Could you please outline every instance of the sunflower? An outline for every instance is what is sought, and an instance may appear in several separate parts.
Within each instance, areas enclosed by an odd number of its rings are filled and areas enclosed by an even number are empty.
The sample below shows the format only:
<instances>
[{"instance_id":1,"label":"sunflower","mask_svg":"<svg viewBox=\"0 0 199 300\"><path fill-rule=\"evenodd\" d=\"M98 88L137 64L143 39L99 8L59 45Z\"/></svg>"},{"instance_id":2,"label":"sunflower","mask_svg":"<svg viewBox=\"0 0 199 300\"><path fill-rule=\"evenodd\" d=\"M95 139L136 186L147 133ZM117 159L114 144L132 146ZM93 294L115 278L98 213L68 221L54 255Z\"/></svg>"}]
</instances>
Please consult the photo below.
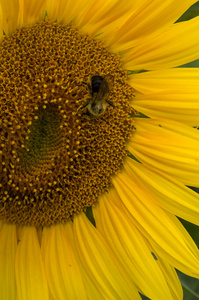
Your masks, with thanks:
<instances>
[{"instance_id":1,"label":"sunflower","mask_svg":"<svg viewBox=\"0 0 199 300\"><path fill-rule=\"evenodd\" d=\"M0 299L5 300L126 299L141 299L141 294L153 300L183 299L182 288L175 269L199 279L199 253L196 245L177 217L199 225L199 195L188 187L199 187L199 141L197 128L199 121L199 72L197 68L174 68L199 58L199 18L195 17L189 21L176 23L180 16L196 1L161 0L114 0L36 1L10 0L1 2L0 8L1 32L0 59L0 127L1 135L0 152L1 156L0 205Z\"/></svg>"}]
</instances>

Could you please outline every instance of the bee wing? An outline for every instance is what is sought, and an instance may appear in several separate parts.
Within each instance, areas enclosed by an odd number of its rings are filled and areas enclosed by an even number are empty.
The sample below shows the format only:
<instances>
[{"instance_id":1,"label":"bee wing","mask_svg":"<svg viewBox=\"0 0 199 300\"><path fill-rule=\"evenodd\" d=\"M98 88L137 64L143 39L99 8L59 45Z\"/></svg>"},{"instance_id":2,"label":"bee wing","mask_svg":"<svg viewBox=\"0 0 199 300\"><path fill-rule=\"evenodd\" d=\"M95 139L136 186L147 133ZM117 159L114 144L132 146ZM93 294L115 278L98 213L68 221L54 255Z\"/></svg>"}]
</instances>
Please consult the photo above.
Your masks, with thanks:
<instances>
[{"instance_id":1,"label":"bee wing","mask_svg":"<svg viewBox=\"0 0 199 300\"><path fill-rule=\"evenodd\" d=\"M107 75L105 75L104 78L108 84L109 90L109 92L112 90L114 82L114 76L109 74Z\"/></svg>"},{"instance_id":2,"label":"bee wing","mask_svg":"<svg viewBox=\"0 0 199 300\"><path fill-rule=\"evenodd\" d=\"M106 101L109 97L110 92L112 88L114 80L114 77L111 75L106 75L100 86L98 93L95 94L93 98L94 98L94 101Z\"/></svg>"}]
</instances>

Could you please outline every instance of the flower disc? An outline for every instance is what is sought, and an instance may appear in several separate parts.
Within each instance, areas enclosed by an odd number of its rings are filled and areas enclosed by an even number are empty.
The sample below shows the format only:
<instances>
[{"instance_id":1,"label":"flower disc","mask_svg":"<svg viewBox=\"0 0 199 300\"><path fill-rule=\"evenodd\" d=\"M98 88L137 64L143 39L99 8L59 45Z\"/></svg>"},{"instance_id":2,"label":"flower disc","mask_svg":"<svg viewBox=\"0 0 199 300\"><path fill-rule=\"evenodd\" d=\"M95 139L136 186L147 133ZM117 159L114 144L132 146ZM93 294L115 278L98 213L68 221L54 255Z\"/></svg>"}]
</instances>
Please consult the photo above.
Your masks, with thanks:
<instances>
[{"instance_id":1,"label":"flower disc","mask_svg":"<svg viewBox=\"0 0 199 300\"><path fill-rule=\"evenodd\" d=\"M133 91L127 82L127 73L123 68L118 56L110 52L100 41L81 33L70 25L63 26L56 23L45 22L29 27L18 29L11 37L5 37L0 48L0 91L1 171L1 180L0 217L12 223L40 226L47 225L65 221L95 202L103 191L107 190L111 183L111 176L117 173L127 152L126 147L126 142L133 129L132 110L129 105L129 100L132 96ZM109 74L114 75L114 84L109 97L110 101L114 103L114 107L108 105L105 113L101 116L93 118L85 117L83 112L77 112L78 108L84 104L86 98L90 97L89 90L81 81L88 82L91 76L96 75L104 76Z\"/></svg>"}]
</instances>

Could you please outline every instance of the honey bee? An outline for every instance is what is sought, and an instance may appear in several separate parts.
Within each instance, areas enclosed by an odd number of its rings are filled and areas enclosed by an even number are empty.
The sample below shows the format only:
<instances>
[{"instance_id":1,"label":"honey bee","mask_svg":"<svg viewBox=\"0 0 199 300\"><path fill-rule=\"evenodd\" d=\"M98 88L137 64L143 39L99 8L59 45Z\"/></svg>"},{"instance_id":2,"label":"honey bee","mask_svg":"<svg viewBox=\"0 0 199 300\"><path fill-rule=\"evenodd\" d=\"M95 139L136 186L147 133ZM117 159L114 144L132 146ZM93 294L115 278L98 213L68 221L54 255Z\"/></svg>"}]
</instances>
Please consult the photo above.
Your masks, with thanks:
<instances>
[{"instance_id":1,"label":"honey bee","mask_svg":"<svg viewBox=\"0 0 199 300\"><path fill-rule=\"evenodd\" d=\"M110 92L112 88L114 80L114 77L111 75L107 75L103 77L98 75L94 75L96 76L91 76L90 81L90 83L86 82L81 82L86 85L87 85L88 88L90 93L90 97L86 99L86 101L83 105L78 108L77 113L82 110L86 108L85 117L88 118L94 118L102 115L106 111L107 105L108 104L114 107L114 104L109 100L108 100Z\"/></svg>"}]
</instances>

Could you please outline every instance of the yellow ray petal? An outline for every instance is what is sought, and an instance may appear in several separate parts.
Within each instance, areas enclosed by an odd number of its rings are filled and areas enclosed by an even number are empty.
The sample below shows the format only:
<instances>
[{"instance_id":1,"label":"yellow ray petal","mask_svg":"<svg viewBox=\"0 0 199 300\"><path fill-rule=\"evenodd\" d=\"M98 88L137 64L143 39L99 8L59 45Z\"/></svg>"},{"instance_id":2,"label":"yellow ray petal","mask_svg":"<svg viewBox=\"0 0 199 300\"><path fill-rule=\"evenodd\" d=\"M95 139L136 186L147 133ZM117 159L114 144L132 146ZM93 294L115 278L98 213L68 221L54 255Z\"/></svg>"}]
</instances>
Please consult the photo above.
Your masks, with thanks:
<instances>
[{"instance_id":1,"label":"yellow ray petal","mask_svg":"<svg viewBox=\"0 0 199 300\"><path fill-rule=\"evenodd\" d=\"M140 152L140 151L135 150L131 152L138 160L143 162L146 166L148 165L155 166L155 168L159 169L163 169L165 173L171 175L182 183L186 185L195 187L199 187L198 180L199 180L198 173L198 166L194 166L194 161L186 160L186 164L183 163L173 162L170 164L167 163L167 158L165 159L165 163L157 159L154 160L154 159ZM191 162L193 166L189 166L189 162ZM178 172L182 172L179 175Z\"/></svg>"},{"instance_id":2,"label":"yellow ray petal","mask_svg":"<svg viewBox=\"0 0 199 300\"><path fill-rule=\"evenodd\" d=\"M66 235L71 245L76 256L81 273L84 280L87 296L88 294L88 299L92 299L101 300L101 295L98 291L93 283L90 279L89 277L82 266L82 265L78 257L75 245L75 240L73 232L73 223L68 221L64 224L63 225L65 232Z\"/></svg>"},{"instance_id":3,"label":"yellow ray petal","mask_svg":"<svg viewBox=\"0 0 199 300\"><path fill-rule=\"evenodd\" d=\"M133 88L138 91L132 101L132 105L135 109L152 118L166 118L185 123L196 127L199 123L198 118L199 120L199 87L198 83L199 79L199 69L195 68L191 69L181 69L175 69L160 71L154 71L132 75L129 81Z\"/></svg>"},{"instance_id":4,"label":"yellow ray petal","mask_svg":"<svg viewBox=\"0 0 199 300\"><path fill-rule=\"evenodd\" d=\"M166 281L167 281L174 299L178 300L183 299L183 291L181 283L176 272L174 268L163 259L161 259L158 255L157 257L157 263L161 269L164 274ZM152 254L153 253L156 251L152 250Z\"/></svg>"},{"instance_id":5,"label":"yellow ray petal","mask_svg":"<svg viewBox=\"0 0 199 300\"><path fill-rule=\"evenodd\" d=\"M148 244L146 239L146 242L150 249L150 254L154 253L158 258L156 262L161 270L166 280L172 294L174 299L178 300L183 298L182 289L182 287L174 268L172 267L165 261L160 258L152 247ZM96 225L98 229L105 237L106 238L108 237L107 232L107 230L105 230L105 223L104 216L101 211L100 209L100 205L98 203L94 208L93 206L93 211L95 218ZM120 197L119 196L115 189L113 187L109 189L109 190L107 202L104 203L110 202L110 205L117 206L120 212L124 213L125 215L124 207ZM126 214L126 218L131 224L132 228L134 228L134 223L136 222L132 222L131 218L128 218ZM134 242L133 237L133 233L132 236L132 242ZM142 239L145 239L144 235L142 235ZM114 249L117 250L116 246ZM131 228L130 233L132 230ZM137 282L137 277L136 280Z\"/></svg>"},{"instance_id":6,"label":"yellow ray petal","mask_svg":"<svg viewBox=\"0 0 199 300\"><path fill-rule=\"evenodd\" d=\"M15 300L16 298L16 293L15 272L15 257L17 245L16 231L16 227L15 225L7 224L3 224L0 233L0 299L5 300Z\"/></svg>"},{"instance_id":7,"label":"yellow ray petal","mask_svg":"<svg viewBox=\"0 0 199 300\"><path fill-rule=\"evenodd\" d=\"M19 10L19 1L17 0L1 0L2 16L2 23L3 31L4 31L6 35L8 35L14 31L17 27L18 23L17 25ZM2 32L1 33L2 35Z\"/></svg>"},{"instance_id":8,"label":"yellow ray petal","mask_svg":"<svg viewBox=\"0 0 199 300\"><path fill-rule=\"evenodd\" d=\"M164 249L157 244L152 242L152 244L155 250L154 251L158 253L162 258L162 260L167 262L171 265L174 265L175 268L180 270L182 272L192 277L199 278L198 269L199 271L199 261L196 261L195 262L195 267L193 268L188 266L189 262L185 268L183 267L185 266L181 266L178 268L176 263L175 260L174 262L172 258L168 257L168 253L166 253L165 249ZM190 236L178 219L174 216L172 214L171 218L174 225L175 224L176 227L182 234L185 242L190 240ZM184 253L184 255L185 259L189 260L189 259L186 253ZM195 252L195 256L197 259L198 260L198 253ZM193 251L193 247L189 249L192 251ZM198 251L198 247L196 247L196 251ZM196 269L196 273L195 271Z\"/></svg>"},{"instance_id":9,"label":"yellow ray petal","mask_svg":"<svg viewBox=\"0 0 199 300\"><path fill-rule=\"evenodd\" d=\"M43 234L45 241L44 246L42 246L42 250L43 254L46 273L49 285L49 288L54 299L64 300L67 299L87 299L87 297L81 273L73 250L68 240L66 235L62 224L58 224L50 227L50 228L43 228Z\"/></svg>"},{"instance_id":10,"label":"yellow ray petal","mask_svg":"<svg viewBox=\"0 0 199 300\"><path fill-rule=\"evenodd\" d=\"M49 300L47 281L41 254L41 250L39 244L36 229L35 227L28 227L24 226L19 243L17 248L16 257L16 261L15 265L16 269L16 279L18 296L20 300L28 300L26 299L33 300L37 299L40 300Z\"/></svg>"},{"instance_id":11,"label":"yellow ray petal","mask_svg":"<svg viewBox=\"0 0 199 300\"><path fill-rule=\"evenodd\" d=\"M2 8L0 3L0 44L2 42L3 38L3 13Z\"/></svg>"},{"instance_id":12,"label":"yellow ray petal","mask_svg":"<svg viewBox=\"0 0 199 300\"><path fill-rule=\"evenodd\" d=\"M63 0L54 1L52 0L46 0L46 4L45 5L42 9L40 14L40 18L44 17L45 13L47 12L48 19L55 21L56 19L59 23L63 24L67 24L71 22L71 21L75 22L74 18L78 15L80 15L85 11L86 7L92 4L93 0L74 0L76 1L68 0L69 1Z\"/></svg>"},{"instance_id":13,"label":"yellow ray petal","mask_svg":"<svg viewBox=\"0 0 199 300\"><path fill-rule=\"evenodd\" d=\"M118 4L118 0L107 0L106 2L101 0L97 1L90 1L90 2L86 9L83 13L77 15L76 19L78 20L78 26L80 26L80 28L84 27L87 23L96 23L100 21L103 17L109 14L110 14L110 12L114 7L114 6Z\"/></svg>"},{"instance_id":14,"label":"yellow ray petal","mask_svg":"<svg viewBox=\"0 0 199 300\"><path fill-rule=\"evenodd\" d=\"M18 26L22 27L28 24L33 24L37 22L38 21L44 20L44 11L43 13L45 2L46 4L46 0L39 0L41 1L35 0L28 1L26 0L19 0L19 11L18 22ZM42 10L42 14L41 12Z\"/></svg>"},{"instance_id":15,"label":"yellow ray petal","mask_svg":"<svg viewBox=\"0 0 199 300\"><path fill-rule=\"evenodd\" d=\"M177 93L170 91L165 92L160 92L155 94L143 95L138 95L133 99L132 104L133 108L138 111L151 118L159 118L169 119L187 124L193 126L198 126L199 122L198 120L199 118L199 94L186 94L181 91Z\"/></svg>"},{"instance_id":16,"label":"yellow ray petal","mask_svg":"<svg viewBox=\"0 0 199 300\"><path fill-rule=\"evenodd\" d=\"M93 209L94 216L96 221L96 227L98 228L98 223L102 223L99 226L104 228L103 229L102 233L112 247L112 248L128 273L128 277L132 280L132 283L136 285L141 293L154 300L165 299L173 299L168 286L161 271L152 255L147 242L132 222L131 223L124 211L120 210L111 200L111 195L109 194L103 196L100 201Z\"/></svg>"},{"instance_id":17,"label":"yellow ray petal","mask_svg":"<svg viewBox=\"0 0 199 300\"><path fill-rule=\"evenodd\" d=\"M154 1L148 0L142 0L144 1L139 1L139 5L133 11L129 18L122 24L121 24L116 33L115 33L110 37L109 42L110 46L114 44L118 51L125 50L125 46L130 42L131 47L136 46L152 38L152 34L159 34L164 28L169 26L175 22L195 1L187 1L173 0L175 1L167 0L163 1L155 0Z\"/></svg>"},{"instance_id":18,"label":"yellow ray petal","mask_svg":"<svg viewBox=\"0 0 199 300\"><path fill-rule=\"evenodd\" d=\"M142 189L144 189L150 193L153 197L157 204L161 206L165 209L182 218L199 226L199 194L196 193L170 176L167 175L163 172L152 167L142 165L129 158L127 158L124 165L125 169L129 174L134 182Z\"/></svg>"},{"instance_id":19,"label":"yellow ray petal","mask_svg":"<svg viewBox=\"0 0 199 300\"><path fill-rule=\"evenodd\" d=\"M141 93L148 94L156 93L161 92L168 92L172 91L172 92L181 94L181 91L186 94L194 94L198 94L199 90L199 84L198 86L199 78L199 68L177 68L175 69L171 69L154 71L146 72L141 73L130 76L129 82L133 88Z\"/></svg>"},{"instance_id":20,"label":"yellow ray petal","mask_svg":"<svg viewBox=\"0 0 199 300\"><path fill-rule=\"evenodd\" d=\"M113 178L113 183L126 209L126 212L131 220L137 227L149 240L152 245L159 255L163 257L169 263L176 268L191 276L199 278L199 252L194 242L176 217L160 208L155 202L152 196L144 190L135 185L133 181L127 173L126 171L117 175L117 177Z\"/></svg>"},{"instance_id":21,"label":"yellow ray petal","mask_svg":"<svg viewBox=\"0 0 199 300\"><path fill-rule=\"evenodd\" d=\"M199 185L199 133L195 128L176 122L169 120L161 120L144 119L140 120L136 120L135 126L136 130L128 145L129 151L141 162L147 165L150 165L165 172L186 185L198 187Z\"/></svg>"},{"instance_id":22,"label":"yellow ray petal","mask_svg":"<svg viewBox=\"0 0 199 300\"><path fill-rule=\"evenodd\" d=\"M2 228L4 224L4 223L1 218L0 221L0 232Z\"/></svg>"},{"instance_id":23,"label":"yellow ray petal","mask_svg":"<svg viewBox=\"0 0 199 300\"><path fill-rule=\"evenodd\" d=\"M18 225L16 229L17 237L17 244L21 239L22 233L23 231L23 227L25 226L21 225Z\"/></svg>"},{"instance_id":24,"label":"yellow ray petal","mask_svg":"<svg viewBox=\"0 0 199 300\"><path fill-rule=\"evenodd\" d=\"M128 276L121 276L124 272L122 267L118 260L113 253L104 239L94 226L90 222L82 212L78 217L74 218L74 235L75 235L77 251L82 264L90 279L96 287L101 295L101 299L130 299L141 299L137 292L135 287L131 284L129 284Z\"/></svg>"},{"instance_id":25,"label":"yellow ray petal","mask_svg":"<svg viewBox=\"0 0 199 300\"><path fill-rule=\"evenodd\" d=\"M90 1L89 5L86 5L82 11L77 13L74 22L82 31L89 32L89 34L97 35L100 34L100 37L106 38L109 45L110 36L117 31L118 27L125 22L135 8L139 1L132 2L127 0L110 0L106 1L100 0L98 1Z\"/></svg>"},{"instance_id":26,"label":"yellow ray petal","mask_svg":"<svg viewBox=\"0 0 199 300\"><path fill-rule=\"evenodd\" d=\"M65 231L65 236L66 234L68 241L69 239L70 244L74 250L75 252L75 242L73 232L73 222L69 221L67 221L67 222L63 224L63 227Z\"/></svg>"},{"instance_id":27,"label":"yellow ray petal","mask_svg":"<svg viewBox=\"0 0 199 300\"><path fill-rule=\"evenodd\" d=\"M139 70L143 69L147 70L166 69L182 65L197 59L199 58L199 43L198 39L199 31L199 17L197 17L188 21L178 23L173 25L155 37L150 39L141 45L137 47L131 48L122 53L123 59L125 63L125 68L131 70Z\"/></svg>"}]
</instances>

